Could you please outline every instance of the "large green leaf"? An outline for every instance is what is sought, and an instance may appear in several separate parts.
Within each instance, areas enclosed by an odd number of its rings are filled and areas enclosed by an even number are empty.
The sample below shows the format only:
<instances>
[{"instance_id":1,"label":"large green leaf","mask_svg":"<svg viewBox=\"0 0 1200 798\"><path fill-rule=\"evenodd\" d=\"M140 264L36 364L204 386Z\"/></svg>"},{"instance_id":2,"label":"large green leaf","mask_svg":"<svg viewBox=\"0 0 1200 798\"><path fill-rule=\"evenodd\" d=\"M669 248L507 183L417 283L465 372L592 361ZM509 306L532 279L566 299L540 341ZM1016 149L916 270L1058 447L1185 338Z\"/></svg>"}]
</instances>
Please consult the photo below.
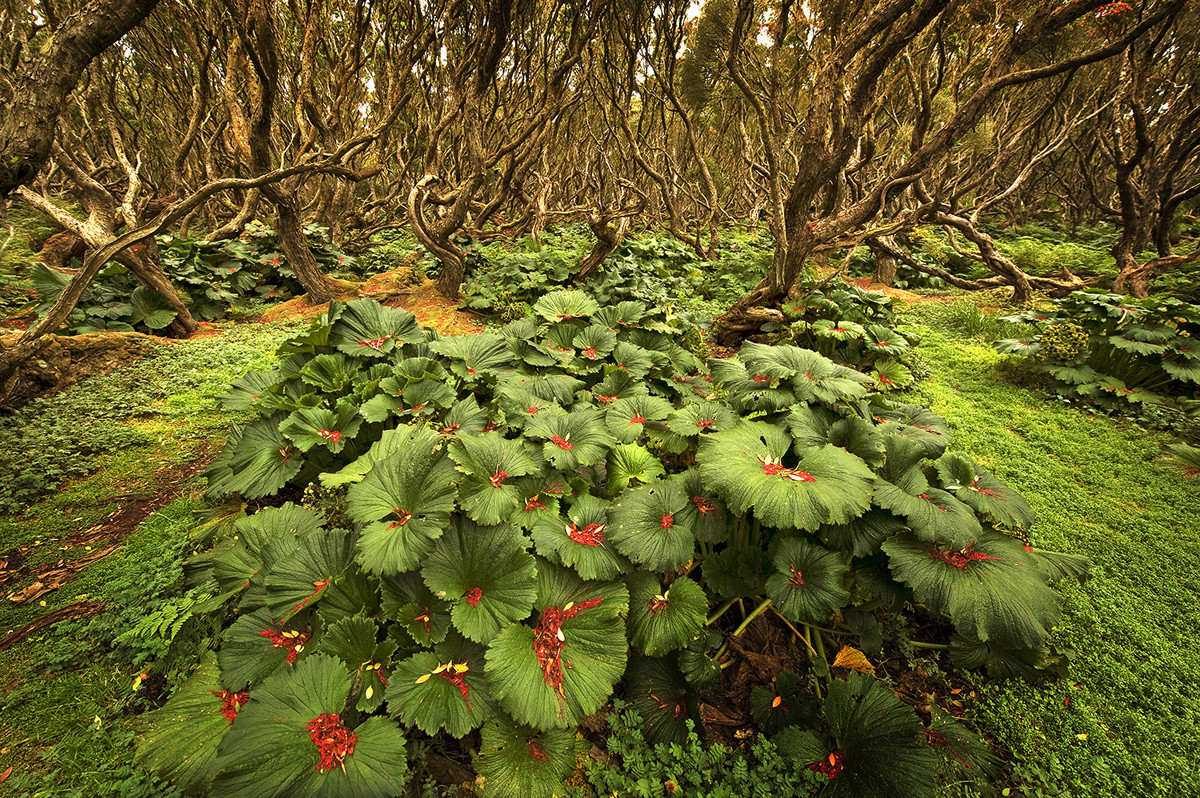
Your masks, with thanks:
<instances>
[{"instance_id":1,"label":"large green leaf","mask_svg":"<svg viewBox=\"0 0 1200 798\"><path fill-rule=\"evenodd\" d=\"M821 795L847 798L933 798L936 769L936 758L925 743L923 724L911 708L903 704L891 689L869 676L853 672L846 681L836 680L829 683L825 706L825 715L837 748L833 754L838 771L821 790Z\"/></svg>"},{"instance_id":2,"label":"large green leaf","mask_svg":"<svg viewBox=\"0 0 1200 798\"><path fill-rule=\"evenodd\" d=\"M630 606L627 624L631 644L646 655L656 657L684 648L704 627L707 611L707 599L702 588L694 581L686 577L677 578L665 588L657 575L640 570L629 577Z\"/></svg>"},{"instance_id":3,"label":"large green leaf","mask_svg":"<svg viewBox=\"0 0 1200 798\"><path fill-rule=\"evenodd\" d=\"M624 572L629 564L616 550L608 539L609 522L608 517L609 503L604 500L585 494L573 500L565 521L558 513L542 515L532 528L532 536L539 555L572 568L584 579L612 579Z\"/></svg>"},{"instance_id":4,"label":"large green leaf","mask_svg":"<svg viewBox=\"0 0 1200 798\"><path fill-rule=\"evenodd\" d=\"M425 338L413 314L406 310L386 307L373 300L361 299L346 304L329 332L329 343L345 354L361 358L378 358L387 356L399 344L424 342Z\"/></svg>"},{"instance_id":5,"label":"large green leaf","mask_svg":"<svg viewBox=\"0 0 1200 798\"><path fill-rule=\"evenodd\" d=\"M164 328L171 324L178 315L178 311L160 294L145 286L140 286L133 291L131 298L132 312L130 318L132 324L142 323L152 330L156 330Z\"/></svg>"},{"instance_id":6,"label":"large green leaf","mask_svg":"<svg viewBox=\"0 0 1200 798\"><path fill-rule=\"evenodd\" d=\"M438 652L419 652L396 667L389 681L387 692L387 702L391 712L405 724L416 726L428 734L435 734L443 728L453 737L460 738L487 721L497 709L488 692L488 683L483 670L484 661L482 648L458 646L440 647Z\"/></svg>"},{"instance_id":7,"label":"large green leaf","mask_svg":"<svg viewBox=\"0 0 1200 798\"><path fill-rule=\"evenodd\" d=\"M702 478L723 498L734 513L741 514L752 508L761 521L771 526L814 530L824 523L845 523L869 509L875 476L862 460L832 445L809 448L793 467L785 464L792 442L787 433L767 423L742 421L736 428L701 438L697 460Z\"/></svg>"},{"instance_id":8,"label":"large green leaf","mask_svg":"<svg viewBox=\"0 0 1200 798\"><path fill-rule=\"evenodd\" d=\"M527 422L525 435L544 440L543 451L545 458L561 471L572 471L582 466L592 465L602 462L615 441L605 428L603 418L599 411L590 408L575 411L567 415L549 416L545 414L538 414Z\"/></svg>"},{"instance_id":9,"label":"large green leaf","mask_svg":"<svg viewBox=\"0 0 1200 798\"><path fill-rule=\"evenodd\" d=\"M620 582L585 582L571 571L540 562L538 566L538 620L533 627L517 624L507 626L488 647L486 671L495 696L501 707L518 721L539 728L570 728L604 704L625 668L626 647L623 615L628 609L628 593Z\"/></svg>"},{"instance_id":10,"label":"large green leaf","mask_svg":"<svg viewBox=\"0 0 1200 798\"><path fill-rule=\"evenodd\" d=\"M491 375L511 365L510 354L505 338L495 333L443 337L430 343L430 349L450 360L450 368L459 378L469 381L474 381L485 375Z\"/></svg>"},{"instance_id":11,"label":"large green leaf","mask_svg":"<svg viewBox=\"0 0 1200 798\"><path fill-rule=\"evenodd\" d=\"M477 642L488 642L505 626L529 617L536 594L536 566L534 557L525 551L526 539L517 527L510 526L478 527L465 520L456 523L436 542L433 552L423 561L422 576L433 593L451 604L451 617L455 627L466 637Z\"/></svg>"},{"instance_id":12,"label":"large green leaf","mask_svg":"<svg viewBox=\"0 0 1200 798\"><path fill-rule=\"evenodd\" d=\"M660 460L645 447L630 443L615 446L608 452L606 472L609 496L616 496L632 485L643 485L654 481L666 472Z\"/></svg>"},{"instance_id":13,"label":"large green leaf","mask_svg":"<svg viewBox=\"0 0 1200 798\"><path fill-rule=\"evenodd\" d=\"M339 798L346 795L358 798L390 798L403 792L410 777L405 756L396 754L403 751L407 741L399 728L386 718L375 717L350 730L340 716L350 690L351 677L337 659L319 654L302 662L292 671L283 671L263 683L240 713L221 743L216 763L218 770L213 793L227 798L282 798L301 795L313 798ZM342 755L323 755L317 724L322 720L339 730L335 733L342 737Z\"/></svg>"},{"instance_id":14,"label":"large green leaf","mask_svg":"<svg viewBox=\"0 0 1200 798\"><path fill-rule=\"evenodd\" d=\"M599 310L599 305L592 299L582 292L577 290L556 290L543 295L535 304L533 309L535 313L551 323L558 321L576 318L588 318Z\"/></svg>"},{"instance_id":15,"label":"large green leaf","mask_svg":"<svg viewBox=\"0 0 1200 798\"><path fill-rule=\"evenodd\" d=\"M389 618L393 619L421 646L430 647L445 640L451 628L449 604L433 594L416 572L384 576L381 581L382 609Z\"/></svg>"},{"instance_id":16,"label":"large green leaf","mask_svg":"<svg viewBox=\"0 0 1200 798\"><path fill-rule=\"evenodd\" d=\"M339 453L357 435L360 425L358 410L351 402L343 401L338 403L336 412L322 408L303 408L292 413L280 424L280 431L285 435L302 451L307 452L315 446L323 446L333 453Z\"/></svg>"},{"instance_id":17,"label":"large green leaf","mask_svg":"<svg viewBox=\"0 0 1200 798\"><path fill-rule=\"evenodd\" d=\"M541 730L519 724L501 714L484 726L478 768L484 780L480 791L485 798L550 798L560 790L563 780L570 774L575 762L575 735L569 730Z\"/></svg>"},{"instance_id":18,"label":"large green leaf","mask_svg":"<svg viewBox=\"0 0 1200 798\"><path fill-rule=\"evenodd\" d=\"M293 663L309 647L310 633L304 624L275 622L267 608L262 608L241 617L225 632L219 655L222 686L232 692L244 690L247 684L254 685L287 663Z\"/></svg>"},{"instance_id":19,"label":"large green leaf","mask_svg":"<svg viewBox=\"0 0 1200 798\"><path fill-rule=\"evenodd\" d=\"M305 459L294 446L284 438L279 428L284 416L278 414L254 422L244 428L231 431L227 446L204 474L208 480L207 496L220 497L236 493L247 499L256 499L276 493L299 472Z\"/></svg>"},{"instance_id":20,"label":"large green leaf","mask_svg":"<svg viewBox=\"0 0 1200 798\"><path fill-rule=\"evenodd\" d=\"M268 606L277 620L285 619L320 600L329 584L348 568L354 557L354 536L338 530L328 532L322 529L309 532L297 538L297 547L284 559L268 560L263 584L267 595Z\"/></svg>"},{"instance_id":21,"label":"large green leaf","mask_svg":"<svg viewBox=\"0 0 1200 798\"><path fill-rule=\"evenodd\" d=\"M144 730L138 743L137 754L138 763L162 779L170 781L178 788L190 794L202 794L206 791L216 771L214 765L218 745L239 710L249 699L249 693L231 693L221 689L214 657L211 653L195 672L174 694L164 707L142 716L140 724Z\"/></svg>"},{"instance_id":22,"label":"large green leaf","mask_svg":"<svg viewBox=\"0 0 1200 798\"><path fill-rule=\"evenodd\" d=\"M777 572L767 579L767 594L781 614L792 622L821 623L843 607L851 597L842 584L848 570L839 554L807 541L791 537L778 540L772 560Z\"/></svg>"},{"instance_id":23,"label":"large green leaf","mask_svg":"<svg viewBox=\"0 0 1200 798\"><path fill-rule=\"evenodd\" d=\"M363 481L351 486L347 495L347 514L357 523L365 525L358 542L359 561L367 571L378 574L399 573L416 567L433 549L433 541L440 537L454 509L457 475L453 463L445 454L443 437L434 432L415 430L407 435L408 445L377 461Z\"/></svg>"},{"instance_id":24,"label":"large green leaf","mask_svg":"<svg viewBox=\"0 0 1200 798\"><path fill-rule=\"evenodd\" d=\"M943 488L954 493L955 497L978 513L1003 526L1018 528L1028 528L1035 521L1035 514L1027 501L1008 485L963 454L948 452L936 461L939 480Z\"/></svg>"},{"instance_id":25,"label":"large green leaf","mask_svg":"<svg viewBox=\"0 0 1200 798\"><path fill-rule=\"evenodd\" d=\"M507 440L494 431L478 435L457 437L449 444L449 454L458 464L458 470L467 475L460 485L459 504L468 517L481 524L492 525L506 519L524 503L514 480L519 477L537 473L541 469L526 452L521 441Z\"/></svg>"},{"instance_id":26,"label":"large green leaf","mask_svg":"<svg viewBox=\"0 0 1200 798\"><path fill-rule=\"evenodd\" d=\"M724 503L712 490L706 488L699 471L693 467L681 473L672 475L668 480L679 484L691 501L675 514L676 521L686 527L691 528L696 539L701 542L710 543L717 543L724 540L727 532L727 515Z\"/></svg>"},{"instance_id":27,"label":"large green leaf","mask_svg":"<svg viewBox=\"0 0 1200 798\"><path fill-rule=\"evenodd\" d=\"M736 423L736 417L724 403L703 401L686 405L682 408L673 412L668 418L668 425L673 432L683 436L694 437L706 432L715 432L728 429Z\"/></svg>"},{"instance_id":28,"label":"large green leaf","mask_svg":"<svg viewBox=\"0 0 1200 798\"><path fill-rule=\"evenodd\" d=\"M692 529L682 523L682 518L675 518L692 503L682 484L674 481L658 481L624 492L612 507L610 537L621 554L653 571L664 572L676 569L691 559L695 548L695 538Z\"/></svg>"},{"instance_id":29,"label":"large green leaf","mask_svg":"<svg viewBox=\"0 0 1200 798\"><path fill-rule=\"evenodd\" d=\"M913 590L915 599L934 611L948 613L960 633L986 641L995 640L1012 647L1031 648L1040 645L1060 613L1061 598L1047 583L1033 556L1017 541L995 532L983 532L977 540L964 548L947 550L905 534L883 544L894 576Z\"/></svg>"},{"instance_id":30,"label":"large green leaf","mask_svg":"<svg viewBox=\"0 0 1200 798\"><path fill-rule=\"evenodd\" d=\"M609 430L618 441L625 444L632 444L640 438L648 421L665 421L672 411L670 403L659 397L646 395L619 399L609 404L606 414L606 422Z\"/></svg>"}]
</instances>

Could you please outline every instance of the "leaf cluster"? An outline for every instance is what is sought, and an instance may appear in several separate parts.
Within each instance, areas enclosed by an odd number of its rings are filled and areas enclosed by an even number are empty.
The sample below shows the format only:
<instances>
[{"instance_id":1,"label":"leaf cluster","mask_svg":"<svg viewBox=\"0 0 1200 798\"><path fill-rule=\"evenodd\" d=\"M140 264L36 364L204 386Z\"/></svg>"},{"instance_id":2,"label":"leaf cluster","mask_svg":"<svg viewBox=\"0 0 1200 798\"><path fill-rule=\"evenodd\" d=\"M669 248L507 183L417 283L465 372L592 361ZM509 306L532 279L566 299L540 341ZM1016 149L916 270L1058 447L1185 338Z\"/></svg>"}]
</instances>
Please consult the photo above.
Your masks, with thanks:
<instances>
[{"instance_id":1,"label":"leaf cluster","mask_svg":"<svg viewBox=\"0 0 1200 798\"><path fill-rule=\"evenodd\" d=\"M1003 675L1034 674L1060 604L1049 580L1087 572L1081 558L1035 551L1009 533L1030 526L1033 514L1020 495L963 454L948 451L950 431L936 414L870 393L870 378L807 349L748 343L737 357L704 365L682 346L663 312L629 300L603 308L579 291L557 291L535 302L534 315L491 333L444 338L417 326L412 314L364 300L332 307L310 330L285 343L276 369L242 378L224 400L229 409L251 409L259 418L236 432L209 472L209 495L260 498L319 480L327 487L346 486L347 529L327 529L319 515L287 503L239 519L236 534L189 563L194 582L239 606L216 660L158 714L140 754L152 769L194 790L213 785L222 795L251 795L251 789L345 791L350 772L361 795L386 795L398 776L374 753L385 738L394 749L421 733L463 737L481 728L479 767L490 795L548 795L572 769L575 725L602 707L623 677L625 696L643 712L648 739L683 742L696 693L718 678L722 634L706 628L711 605L750 597L796 624L856 623L863 641L883 640L871 609L919 604L955 623L955 659ZM899 794L926 794L937 772L919 720L879 683L859 678L831 683L821 712L795 711L785 723L796 760L829 761L830 789L856 795L886 775ZM247 689L250 708L295 697L290 710L233 712ZM313 723L333 731L328 745L306 737ZM185 753L176 739L187 728L194 744ZM276 740L278 756L248 742ZM348 770L324 769L331 756ZM351 732L363 747L348 751Z\"/></svg>"},{"instance_id":2,"label":"leaf cluster","mask_svg":"<svg viewBox=\"0 0 1200 798\"><path fill-rule=\"evenodd\" d=\"M1009 321L1035 325L1036 332L1028 338L998 340L992 345L1000 352L1026 356L1032 367L1049 379L1052 389L1069 400L1093 404L1107 409L1148 404L1194 413L1198 406L1200 378L1200 306L1169 298L1138 299L1097 291L1078 291L1065 298L1054 300L1053 311L1031 310L1005 318Z\"/></svg>"}]
</instances>

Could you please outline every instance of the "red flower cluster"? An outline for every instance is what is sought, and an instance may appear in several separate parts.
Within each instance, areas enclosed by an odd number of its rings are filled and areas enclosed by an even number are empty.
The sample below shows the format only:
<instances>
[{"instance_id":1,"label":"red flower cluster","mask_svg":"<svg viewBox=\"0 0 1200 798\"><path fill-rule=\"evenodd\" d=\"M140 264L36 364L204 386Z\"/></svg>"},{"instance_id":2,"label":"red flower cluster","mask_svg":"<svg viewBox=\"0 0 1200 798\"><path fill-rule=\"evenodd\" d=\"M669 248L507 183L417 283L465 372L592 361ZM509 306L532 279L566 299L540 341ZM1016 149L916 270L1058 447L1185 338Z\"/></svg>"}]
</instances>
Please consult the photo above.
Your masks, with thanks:
<instances>
[{"instance_id":1,"label":"red flower cluster","mask_svg":"<svg viewBox=\"0 0 1200 798\"><path fill-rule=\"evenodd\" d=\"M306 727L320 754L317 770L322 773L338 768L345 772L344 760L352 755L357 741L357 734L343 726L339 715L332 713L324 713L310 721Z\"/></svg>"},{"instance_id":2,"label":"red flower cluster","mask_svg":"<svg viewBox=\"0 0 1200 798\"><path fill-rule=\"evenodd\" d=\"M473 607L476 606L482 597L482 590L478 587L471 587L466 591L465 596L468 604Z\"/></svg>"},{"instance_id":3,"label":"red flower cluster","mask_svg":"<svg viewBox=\"0 0 1200 798\"><path fill-rule=\"evenodd\" d=\"M309 638L309 634L305 632L289 630L281 630L269 628L258 634L269 639L275 649L285 648L288 652L285 662L290 664L295 662L298 655L303 649Z\"/></svg>"},{"instance_id":4,"label":"red flower cluster","mask_svg":"<svg viewBox=\"0 0 1200 798\"><path fill-rule=\"evenodd\" d=\"M317 433L319 437L329 440L335 445L339 442L342 435L341 431L331 430L319 430Z\"/></svg>"},{"instance_id":5,"label":"red flower cluster","mask_svg":"<svg viewBox=\"0 0 1200 798\"><path fill-rule=\"evenodd\" d=\"M551 439L553 443L554 443L560 448L564 450L570 450L575 445L557 435L554 435Z\"/></svg>"},{"instance_id":6,"label":"red flower cluster","mask_svg":"<svg viewBox=\"0 0 1200 798\"><path fill-rule=\"evenodd\" d=\"M565 527L568 537L574 542L589 546L597 546L602 545L604 540L603 533L605 529L605 525L596 523L589 524L580 529L574 521L571 524Z\"/></svg>"},{"instance_id":7,"label":"red flower cluster","mask_svg":"<svg viewBox=\"0 0 1200 798\"><path fill-rule=\"evenodd\" d=\"M546 684L563 697L563 677L561 656L565 640L562 631L562 624L585 610L595 607L603 600L598 596L577 604L570 602L562 607L548 607L542 611L538 625L534 630L534 640L533 647L542 671Z\"/></svg>"},{"instance_id":8,"label":"red flower cluster","mask_svg":"<svg viewBox=\"0 0 1200 798\"><path fill-rule=\"evenodd\" d=\"M466 703L468 710L472 709L468 696L469 692L469 687L465 681L465 673L461 672L455 667L450 667L441 671L439 675L446 680L458 687Z\"/></svg>"},{"instance_id":9,"label":"red flower cluster","mask_svg":"<svg viewBox=\"0 0 1200 798\"><path fill-rule=\"evenodd\" d=\"M225 690L221 690L220 692L212 691L213 695L220 699L221 703L221 712L227 719L230 724L234 721L241 707L247 702L249 697L248 690L244 690L236 693Z\"/></svg>"},{"instance_id":10,"label":"red flower cluster","mask_svg":"<svg viewBox=\"0 0 1200 798\"><path fill-rule=\"evenodd\" d=\"M971 562L986 560L997 560L1001 558L988 555L981 552L972 551L973 542L961 551L951 551L943 552L935 548L927 553L930 558L939 560L952 566L961 571L965 570Z\"/></svg>"}]
</instances>

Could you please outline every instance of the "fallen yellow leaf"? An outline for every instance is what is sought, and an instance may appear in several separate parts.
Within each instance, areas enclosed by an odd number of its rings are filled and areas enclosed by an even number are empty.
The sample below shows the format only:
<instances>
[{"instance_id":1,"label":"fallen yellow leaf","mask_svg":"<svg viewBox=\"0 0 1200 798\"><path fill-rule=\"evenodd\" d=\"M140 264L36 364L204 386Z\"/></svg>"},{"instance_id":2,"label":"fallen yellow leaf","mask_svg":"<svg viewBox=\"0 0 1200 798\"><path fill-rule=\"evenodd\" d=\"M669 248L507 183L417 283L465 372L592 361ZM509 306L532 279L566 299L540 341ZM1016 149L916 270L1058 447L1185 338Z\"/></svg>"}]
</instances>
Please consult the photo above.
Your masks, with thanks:
<instances>
[{"instance_id":1,"label":"fallen yellow leaf","mask_svg":"<svg viewBox=\"0 0 1200 798\"><path fill-rule=\"evenodd\" d=\"M842 667L862 673L875 675L875 668L867 659L863 652L851 646L844 646L837 655L832 667Z\"/></svg>"}]
</instances>

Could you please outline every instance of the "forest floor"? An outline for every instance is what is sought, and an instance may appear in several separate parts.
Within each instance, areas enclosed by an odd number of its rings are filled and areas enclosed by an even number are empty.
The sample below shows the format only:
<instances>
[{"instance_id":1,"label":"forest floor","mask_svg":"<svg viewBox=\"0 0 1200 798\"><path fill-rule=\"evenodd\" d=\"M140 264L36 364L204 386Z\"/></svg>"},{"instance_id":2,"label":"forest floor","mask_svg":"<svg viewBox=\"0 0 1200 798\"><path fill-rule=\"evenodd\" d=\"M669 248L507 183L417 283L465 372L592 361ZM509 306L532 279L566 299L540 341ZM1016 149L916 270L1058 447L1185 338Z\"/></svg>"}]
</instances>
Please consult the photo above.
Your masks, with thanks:
<instances>
[{"instance_id":1,"label":"forest floor","mask_svg":"<svg viewBox=\"0 0 1200 798\"><path fill-rule=\"evenodd\" d=\"M1171 437L1126 420L1087 413L1013 381L1013 372L959 312L969 303L896 291L908 302L904 320L925 338L918 349L931 374L909 393L947 418L959 446L1025 495L1040 515L1032 539L1037 546L1084 554L1095 562L1093 579L1083 586L1063 583L1064 615L1050 642L1071 659L1069 677L1034 685L970 676L964 714L1008 756L1010 795L1131 796L1200 795L1200 778L1190 764L1200 743L1200 643L1191 632L1200 625L1200 504L1182 471L1155 458ZM194 477L219 449L232 415L216 410L213 400L245 371L268 366L276 346L319 309L297 306L275 308L263 322L216 326L194 340L153 347L144 357L107 375L96 375L44 403L43 411L65 416L69 435L99 424L110 443L84 464L87 472L18 514L0 515L0 685L5 686L0 727L0 787L29 795L160 796L171 792L148 781L130 761L136 714L154 703L166 681L141 679L141 664L161 654L163 632L140 623L152 606L162 618L161 594L179 582L178 562L196 523L203 481ZM428 285L385 287L386 297L416 312L422 323L453 333L476 332L482 321L435 297ZM54 437L42 444L30 439L30 463L54 458ZM928 657L913 666L935 674L942 665Z\"/></svg>"}]
</instances>

